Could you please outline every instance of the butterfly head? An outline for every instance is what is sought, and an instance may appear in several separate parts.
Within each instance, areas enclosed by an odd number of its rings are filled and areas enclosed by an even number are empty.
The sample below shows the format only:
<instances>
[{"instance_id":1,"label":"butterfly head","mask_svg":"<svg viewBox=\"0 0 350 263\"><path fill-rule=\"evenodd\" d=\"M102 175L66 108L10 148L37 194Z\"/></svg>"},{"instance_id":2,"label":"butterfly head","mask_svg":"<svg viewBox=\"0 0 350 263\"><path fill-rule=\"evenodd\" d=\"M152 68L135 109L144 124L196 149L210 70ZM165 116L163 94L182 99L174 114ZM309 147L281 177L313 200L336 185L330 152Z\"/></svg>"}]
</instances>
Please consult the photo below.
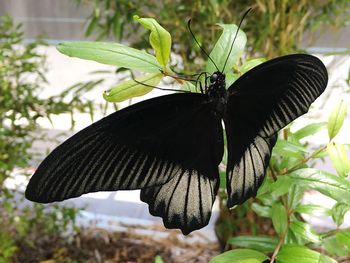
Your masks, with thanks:
<instances>
[{"instance_id":1,"label":"butterfly head","mask_svg":"<svg viewBox=\"0 0 350 263\"><path fill-rule=\"evenodd\" d=\"M224 87L225 89L225 74L222 73L218 71L214 72L209 78L210 83L210 87L212 87L218 89L220 87Z\"/></svg>"}]
</instances>

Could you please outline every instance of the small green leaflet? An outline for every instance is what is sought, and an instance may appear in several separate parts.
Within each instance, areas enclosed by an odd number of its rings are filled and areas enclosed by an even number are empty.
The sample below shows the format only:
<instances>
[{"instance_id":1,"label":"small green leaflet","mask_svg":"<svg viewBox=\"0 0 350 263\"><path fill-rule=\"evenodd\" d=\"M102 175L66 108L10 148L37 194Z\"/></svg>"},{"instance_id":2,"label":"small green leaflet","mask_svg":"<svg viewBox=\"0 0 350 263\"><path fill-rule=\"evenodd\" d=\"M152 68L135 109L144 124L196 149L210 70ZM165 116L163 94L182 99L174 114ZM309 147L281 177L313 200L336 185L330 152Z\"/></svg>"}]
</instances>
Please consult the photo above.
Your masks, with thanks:
<instances>
[{"instance_id":1,"label":"small green leaflet","mask_svg":"<svg viewBox=\"0 0 350 263\"><path fill-rule=\"evenodd\" d=\"M145 27L151 31L149 38L150 43L155 52L156 57L158 62L163 66L163 69L165 69L167 64L169 60L171 49L171 37L170 33L161 26L155 19L151 18L141 18L135 14L134 19L137 21Z\"/></svg>"},{"instance_id":2,"label":"small green leaflet","mask_svg":"<svg viewBox=\"0 0 350 263\"><path fill-rule=\"evenodd\" d=\"M119 102L135 97L144 95L151 91L156 85L160 82L163 77L163 73L157 73L153 74L149 74L135 79L140 83L135 82L134 80L130 80L123 82L110 90L110 91L104 93L103 95L104 99L110 102Z\"/></svg>"}]
</instances>

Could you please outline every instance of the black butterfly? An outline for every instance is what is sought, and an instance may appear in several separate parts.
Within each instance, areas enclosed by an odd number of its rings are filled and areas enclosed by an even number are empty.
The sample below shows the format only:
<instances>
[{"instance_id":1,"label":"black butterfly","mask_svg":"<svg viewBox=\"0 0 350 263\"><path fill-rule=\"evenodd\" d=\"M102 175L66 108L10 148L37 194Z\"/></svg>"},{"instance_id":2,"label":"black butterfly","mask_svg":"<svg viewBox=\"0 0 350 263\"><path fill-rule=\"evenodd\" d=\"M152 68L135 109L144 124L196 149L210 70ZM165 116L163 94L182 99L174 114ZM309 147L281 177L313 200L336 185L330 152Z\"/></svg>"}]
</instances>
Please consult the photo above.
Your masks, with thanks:
<instances>
[{"instance_id":1,"label":"black butterfly","mask_svg":"<svg viewBox=\"0 0 350 263\"><path fill-rule=\"evenodd\" d=\"M210 76L210 83L203 93L187 93L166 95L141 102L116 112L106 117L77 133L55 149L40 165L31 179L26 190L26 198L36 202L46 203L68 199L90 192L141 189L141 200L149 204L149 210L152 215L162 217L166 228L178 228L187 234L208 224L211 215L211 211L219 186L219 177L218 166L222 159L224 148L222 120L224 121L228 145L227 183L228 207L241 204L249 198L255 196L264 178L265 171L270 159L272 149L276 142L277 132L299 116L307 112L312 102L325 90L328 79L326 68L319 59L310 55L296 54L276 58L259 65L243 75L226 90L225 83L225 75L218 71Z\"/></svg>"}]
</instances>

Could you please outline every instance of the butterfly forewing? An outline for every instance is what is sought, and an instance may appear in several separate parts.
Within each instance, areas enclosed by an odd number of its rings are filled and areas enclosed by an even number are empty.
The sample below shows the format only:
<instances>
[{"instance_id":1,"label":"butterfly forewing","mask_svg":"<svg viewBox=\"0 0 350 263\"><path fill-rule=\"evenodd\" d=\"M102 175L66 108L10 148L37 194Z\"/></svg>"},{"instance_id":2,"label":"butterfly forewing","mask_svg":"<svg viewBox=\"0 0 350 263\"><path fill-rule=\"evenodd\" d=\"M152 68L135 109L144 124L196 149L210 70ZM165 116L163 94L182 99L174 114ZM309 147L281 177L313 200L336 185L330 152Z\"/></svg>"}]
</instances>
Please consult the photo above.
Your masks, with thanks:
<instances>
[{"instance_id":1,"label":"butterfly forewing","mask_svg":"<svg viewBox=\"0 0 350 263\"><path fill-rule=\"evenodd\" d=\"M277 58L264 63L254 68L239 78L228 90L228 97L227 110L224 118L228 143L227 189L229 197L228 207L242 203L250 197L255 196L258 188L262 182L270 157L272 148L276 141L276 133L282 128L301 115L307 112L311 104L326 88L328 77L326 69L319 59L311 55L297 54Z\"/></svg>"},{"instance_id":2,"label":"butterfly forewing","mask_svg":"<svg viewBox=\"0 0 350 263\"><path fill-rule=\"evenodd\" d=\"M222 129L220 119L213 115L210 110L210 103L206 95L200 94L174 94L156 98L139 103L114 113L108 116L77 133L54 150L40 165L28 184L25 197L33 201L45 203L63 200L81 195L85 193L100 191L110 191L142 188L162 185L181 174L186 177L187 171L192 171L205 178L215 179L217 172L217 167L222 157L223 148Z\"/></svg>"}]
</instances>

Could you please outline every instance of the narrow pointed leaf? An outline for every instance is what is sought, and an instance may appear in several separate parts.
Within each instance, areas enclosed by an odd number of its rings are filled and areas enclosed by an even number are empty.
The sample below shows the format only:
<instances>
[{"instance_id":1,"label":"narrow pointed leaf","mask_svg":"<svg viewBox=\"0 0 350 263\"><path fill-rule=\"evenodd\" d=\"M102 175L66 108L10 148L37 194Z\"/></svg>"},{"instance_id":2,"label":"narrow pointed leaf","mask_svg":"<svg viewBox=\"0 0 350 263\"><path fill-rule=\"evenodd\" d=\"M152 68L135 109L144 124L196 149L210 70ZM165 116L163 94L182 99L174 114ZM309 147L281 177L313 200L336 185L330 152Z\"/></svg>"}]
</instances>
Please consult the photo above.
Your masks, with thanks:
<instances>
[{"instance_id":1,"label":"narrow pointed leaf","mask_svg":"<svg viewBox=\"0 0 350 263\"><path fill-rule=\"evenodd\" d=\"M240 30L239 31L233 46L231 53L230 54L231 43L233 42L236 32L238 28L235 24L217 24L224 29L221 35L210 54L210 56L218 67L217 70L215 66L209 59L206 66L206 72L212 73L218 70L222 71L226 60L228 57L228 60L225 68L224 73L231 71L232 66L235 65L242 54L247 40L246 36L244 32Z\"/></svg>"},{"instance_id":2,"label":"narrow pointed leaf","mask_svg":"<svg viewBox=\"0 0 350 263\"><path fill-rule=\"evenodd\" d=\"M109 91L103 94L104 99L110 102L119 102L135 97L144 95L149 92L154 88L149 86L155 86L159 83L163 76L160 72L155 74L149 74L145 76L137 78L136 79L139 83L138 83L133 80L129 80L124 82L113 88Z\"/></svg>"},{"instance_id":3,"label":"narrow pointed leaf","mask_svg":"<svg viewBox=\"0 0 350 263\"><path fill-rule=\"evenodd\" d=\"M346 114L348 104L343 100L341 100L340 103L335 106L332 111L328 121L328 132L330 140L331 140L337 135L343 124Z\"/></svg>"},{"instance_id":4,"label":"narrow pointed leaf","mask_svg":"<svg viewBox=\"0 0 350 263\"><path fill-rule=\"evenodd\" d=\"M151 31L149 39L151 45L155 52L158 62L165 68L169 60L171 48L171 37L170 33L161 26L155 19L151 18L141 18L135 15L134 19L143 25L143 26Z\"/></svg>"},{"instance_id":5,"label":"narrow pointed leaf","mask_svg":"<svg viewBox=\"0 0 350 263\"><path fill-rule=\"evenodd\" d=\"M346 178L350 171L350 161L346 151L343 145L334 143L329 143L327 147L327 151L334 167L339 175Z\"/></svg>"},{"instance_id":6,"label":"narrow pointed leaf","mask_svg":"<svg viewBox=\"0 0 350 263\"><path fill-rule=\"evenodd\" d=\"M66 55L83 59L92 60L100 63L137 70L148 73L159 73L162 67L159 63L155 57L143 51L138 50L121 44L115 43L91 42L66 42L58 45L57 48L60 52Z\"/></svg>"},{"instance_id":7,"label":"narrow pointed leaf","mask_svg":"<svg viewBox=\"0 0 350 263\"><path fill-rule=\"evenodd\" d=\"M221 254L213 258L208 262L211 263L233 263L231 262L240 263L260 263L267 259L268 259L267 256L260 252L254 250L248 249L234 249L236 250L231 250Z\"/></svg>"},{"instance_id":8,"label":"narrow pointed leaf","mask_svg":"<svg viewBox=\"0 0 350 263\"><path fill-rule=\"evenodd\" d=\"M324 123L314 123L307 125L304 127L295 132L294 135L297 139L301 139L317 133L322 130L322 129L326 127L326 123L322 122Z\"/></svg>"}]
</instances>

